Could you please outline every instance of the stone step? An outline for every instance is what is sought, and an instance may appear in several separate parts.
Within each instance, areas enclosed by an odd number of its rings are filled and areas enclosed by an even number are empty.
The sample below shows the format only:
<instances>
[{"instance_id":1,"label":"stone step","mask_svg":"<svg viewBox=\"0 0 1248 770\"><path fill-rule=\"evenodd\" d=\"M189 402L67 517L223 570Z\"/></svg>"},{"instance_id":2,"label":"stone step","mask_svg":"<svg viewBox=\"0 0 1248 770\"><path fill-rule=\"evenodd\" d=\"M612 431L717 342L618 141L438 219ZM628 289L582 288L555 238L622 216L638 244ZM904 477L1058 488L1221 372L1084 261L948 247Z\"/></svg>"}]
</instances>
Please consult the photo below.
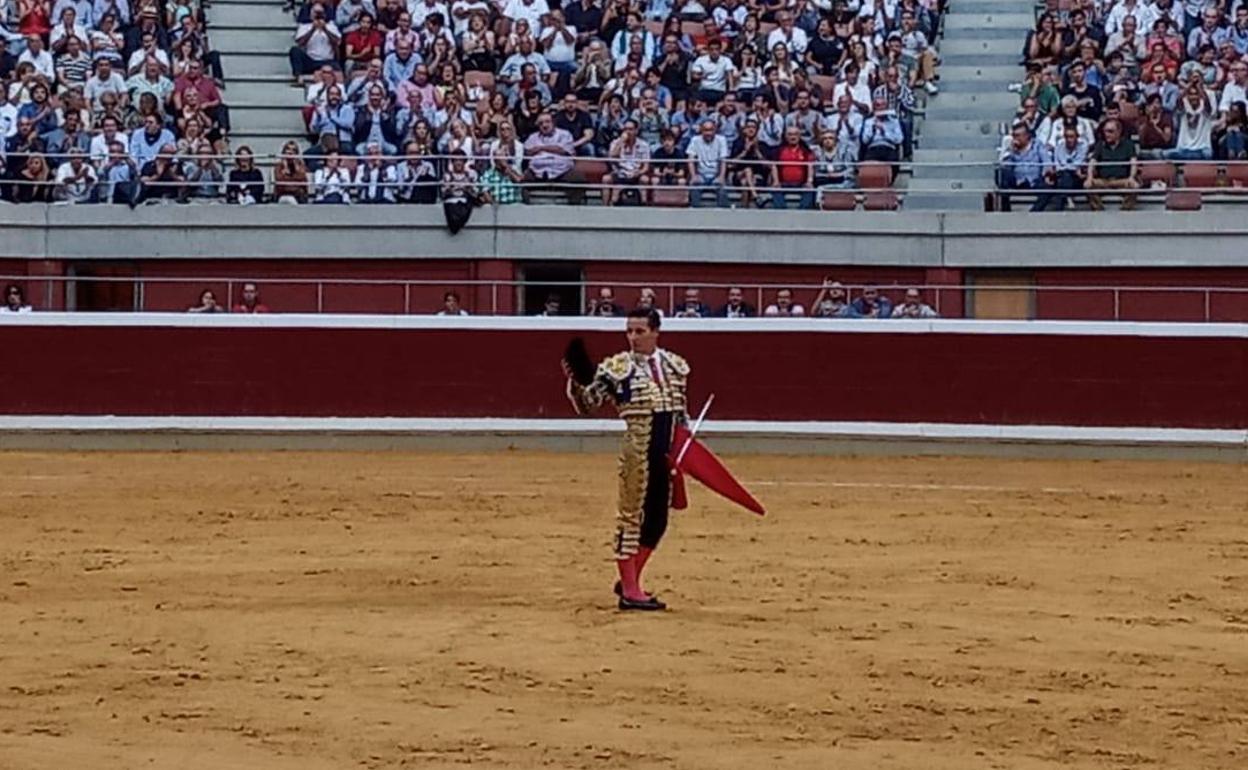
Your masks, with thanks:
<instances>
[{"instance_id":1,"label":"stone step","mask_svg":"<svg viewBox=\"0 0 1248 770\"><path fill-rule=\"evenodd\" d=\"M256 53L281 52L285 54L293 44L288 30L265 29L255 29L243 30L231 29L223 30L214 28L212 35L213 46L216 50L224 52Z\"/></svg>"},{"instance_id":2,"label":"stone step","mask_svg":"<svg viewBox=\"0 0 1248 770\"><path fill-rule=\"evenodd\" d=\"M1034 20L1035 4L1031 2L1016 2L1012 0L960 0L950 5L949 14L973 13L978 14L1007 14L1012 15L1029 14Z\"/></svg>"},{"instance_id":3,"label":"stone step","mask_svg":"<svg viewBox=\"0 0 1248 770\"><path fill-rule=\"evenodd\" d=\"M289 82L293 81L287 52L259 53L242 53L221 51L223 70L228 73L227 84L233 79L259 75L272 76L282 76Z\"/></svg>"},{"instance_id":4,"label":"stone step","mask_svg":"<svg viewBox=\"0 0 1248 770\"><path fill-rule=\"evenodd\" d=\"M925 142L930 138L947 137L978 137L981 141L994 140L999 136L999 124L1005 121L1004 116L1001 121L987 120L929 120L924 125L922 134Z\"/></svg>"},{"instance_id":5,"label":"stone step","mask_svg":"<svg viewBox=\"0 0 1248 770\"><path fill-rule=\"evenodd\" d=\"M954 63L942 63L939 70L942 81L957 82L975 82L988 83L995 82L1006 83L1019 82L1024 72L1023 68L1011 64L993 65L965 65Z\"/></svg>"},{"instance_id":6,"label":"stone step","mask_svg":"<svg viewBox=\"0 0 1248 770\"><path fill-rule=\"evenodd\" d=\"M280 4L232 4L223 6L214 6L209 13L210 24L214 30L219 26L238 27L254 26L273 27L284 25L292 35L296 26L292 16L281 11Z\"/></svg>"},{"instance_id":7,"label":"stone step","mask_svg":"<svg viewBox=\"0 0 1248 770\"><path fill-rule=\"evenodd\" d=\"M902 202L902 209L908 211L984 211L984 205L983 194L967 194L957 195L946 192L909 192Z\"/></svg>"},{"instance_id":8,"label":"stone step","mask_svg":"<svg viewBox=\"0 0 1248 770\"><path fill-rule=\"evenodd\" d=\"M952 150L979 149L995 147L999 144L999 138L995 133L986 135L978 134L973 134L934 136L925 133L922 137L920 145L923 151L932 150Z\"/></svg>"},{"instance_id":9,"label":"stone step","mask_svg":"<svg viewBox=\"0 0 1248 770\"><path fill-rule=\"evenodd\" d=\"M1019 56L1015 54L954 54L952 55L942 55L942 63L939 71L943 72L948 67L958 66L975 67L1010 67L1016 70L1016 78L1021 80L1024 73L1024 67L1019 64Z\"/></svg>"},{"instance_id":10,"label":"stone step","mask_svg":"<svg viewBox=\"0 0 1248 770\"><path fill-rule=\"evenodd\" d=\"M1035 25L1035 17L1033 13L979 13L971 11L963 12L955 6L946 16L944 20L944 28L947 34L954 30L1006 29L1027 31L1033 29Z\"/></svg>"},{"instance_id":11,"label":"stone step","mask_svg":"<svg viewBox=\"0 0 1248 770\"><path fill-rule=\"evenodd\" d=\"M281 130L289 132L293 136L302 133L304 128L301 112L296 108L251 105L230 103L231 124L241 131L270 130Z\"/></svg>"},{"instance_id":12,"label":"stone step","mask_svg":"<svg viewBox=\"0 0 1248 770\"><path fill-rule=\"evenodd\" d=\"M943 93L928 111L928 119L939 119L942 114L952 117L960 117L959 112L964 108L994 108L1007 113L1013 111L1019 105L1019 95L1008 91L1002 88L972 93L961 93L955 92Z\"/></svg>"},{"instance_id":13,"label":"stone step","mask_svg":"<svg viewBox=\"0 0 1248 770\"><path fill-rule=\"evenodd\" d=\"M282 3L271 0L212 0L211 5L213 10L212 15L220 11L224 11L226 7L239 6L259 6L275 9L281 11ZM293 18L291 13L284 14Z\"/></svg>"},{"instance_id":14,"label":"stone step","mask_svg":"<svg viewBox=\"0 0 1248 770\"><path fill-rule=\"evenodd\" d=\"M1023 29L1011 27L975 27L957 30L950 30L947 35L952 36L954 40L997 40L1011 44L1015 51L1021 52L1027 33L1032 27Z\"/></svg>"},{"instance_id":15,"label":"stone step","mask_svg":"<svg viewBox=\"0 0 1248 770\"><path fill-rule=\"evenodd\" d=\"M1016 63L1022 59L1022 50L1026 36L1025 32L1009 38L980 39L976 33L965 32L957 37L949 36L942 42L940 49L942 58L947 62L949 57L962 54L984 54L1011 55Z\"/></svg>"},{"instance_id":16,"label":"stone step","mask_svg":"<svg viewBox=\"0 0 1248 770\"><path fill-rule=\"evenodd\" d=\"M228 84L229 104L238 104L264 105L297 109L304 105L304 89L290 86L290 77L284 77L279 81L247 81L230 78Z\"/></svg>"}]
</instances>

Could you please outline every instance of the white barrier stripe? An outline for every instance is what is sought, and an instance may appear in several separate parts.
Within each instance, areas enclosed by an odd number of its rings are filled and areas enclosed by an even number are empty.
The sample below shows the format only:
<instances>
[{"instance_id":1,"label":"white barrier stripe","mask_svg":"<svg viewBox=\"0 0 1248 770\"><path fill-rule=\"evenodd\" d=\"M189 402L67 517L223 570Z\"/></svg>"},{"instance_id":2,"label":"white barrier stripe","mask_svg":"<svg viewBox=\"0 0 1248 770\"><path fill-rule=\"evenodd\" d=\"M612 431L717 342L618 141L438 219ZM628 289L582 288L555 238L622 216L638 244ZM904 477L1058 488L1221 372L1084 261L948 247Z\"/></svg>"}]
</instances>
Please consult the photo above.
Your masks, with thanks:
<instances>
[{"instance_id":1,"label":"white barrier stripe","mask_svg":"<svg viewBox=\"0 0 1248 770\"><path fill-rule=\"evenodd\" d=\"M0 431L35 432L101 432L156 431L200 433L330 433L353 434L509 434L535 436L616 436L622 428L619 420L597 419L429 418L367 418L180 416L0 415ZM1159 428L1153 427L968 424L942 423L735 421L721 420L703 426L705 437L805 438L883 440L982 441L1057 443L1096 443L1156 445L1210 445L1248 448L1248 429Z\"/></svg>"},{"instance_id":2,"label":"white barrier stripe","mask_svg":"<svg viewBox=\"0 0 1248 770\"><path fill-rule=\"evenodd\" d=\"M570 332L618 332L623 337L623 318L561 317L393 315L336 314L241 314L37 312L0 315L0 325L85 327L236 328L327 328L340 329L557 331ZM772 318L734 319L716 318L664 318L662 330L674 332L791 332L920 334L927 333L961 334L1229 338L1248 338L1248 323L1089 321L1054 321L1048 320L1006 321L959 319L862 319Z\"/></svg>"}]
</instances>

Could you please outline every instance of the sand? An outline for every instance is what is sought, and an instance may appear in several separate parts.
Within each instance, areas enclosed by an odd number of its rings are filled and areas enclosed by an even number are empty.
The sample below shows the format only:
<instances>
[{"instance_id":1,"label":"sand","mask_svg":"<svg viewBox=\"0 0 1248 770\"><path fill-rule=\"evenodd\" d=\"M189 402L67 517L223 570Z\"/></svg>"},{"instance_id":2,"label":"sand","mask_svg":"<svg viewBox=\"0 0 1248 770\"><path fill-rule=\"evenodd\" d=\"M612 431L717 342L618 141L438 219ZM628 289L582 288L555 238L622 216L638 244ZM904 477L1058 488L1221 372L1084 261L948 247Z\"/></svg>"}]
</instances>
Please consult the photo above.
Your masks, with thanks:
<instances>
[{"instance_id":1,"label":"sand","mask_svg":"<svg viewBox=\"0 0 1248 770\"><path fill-rule=\"evenodd\" d=\"M683 768L1242 768L1248 765L1248 466L1186 463L923 459L732 458L730 463L772 510L763 520L696 490L652 564L648 585L672 605L665 615L624 614L613 609L610 551L613 457L512 452L495 454L166 453L0 454L0 768L388 768L392 767Z\"/></svg>"}]
</instances>

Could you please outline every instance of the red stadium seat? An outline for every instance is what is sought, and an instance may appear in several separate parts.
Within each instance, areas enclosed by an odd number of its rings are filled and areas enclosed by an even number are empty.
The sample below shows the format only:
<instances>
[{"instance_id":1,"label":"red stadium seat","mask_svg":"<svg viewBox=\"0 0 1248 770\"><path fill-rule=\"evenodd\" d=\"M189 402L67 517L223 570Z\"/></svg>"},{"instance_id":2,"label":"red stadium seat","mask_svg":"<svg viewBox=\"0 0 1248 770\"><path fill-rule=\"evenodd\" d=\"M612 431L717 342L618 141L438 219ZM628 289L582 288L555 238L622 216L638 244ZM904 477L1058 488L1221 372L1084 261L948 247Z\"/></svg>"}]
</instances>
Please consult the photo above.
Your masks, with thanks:
<instances>
[{"instance_id":1,"label":"red stadium seat","mask_svg":"<svg viewBox=\"0 0 1248 770\"><path fill-rule=\"evenodd\" d=\"M1145 190L1160 182L1167 187L1173 187L1175 183L1176 169L1175 164L1165 161L1145 161L1140 164L1140 186Z\"/></svg>"},{"instance_id":2,"label":"red stadium seat","mask_svg":"<svg viewBox=\"0 0 1248 770\"><path fill-rule=\"evenodd\" d=\"M1165 204L1168 211L1199 211L1203 206L1203 200L1201 192L1197 190L1172 189L1167 191Z\"/></svg>"},{"instance_id":3,"label":"red stadium seat","mask_svg":"<svg viewBox=\"0 0 1248 770\"><path fill-rule=\"evenodd\" d=\"M689 206L689 193L687 189L671 188L659 188L652 191L652 205L657 207L676 208L684 208Z\"/></svg>"},{"instance_id":4,"label":"red stadium seat","mask_svg":"<svg viewBox=\"0 0 1248 770\"><path fill-rule=\"evenodd\" d=\"M896 193L892 190L881 190L865 193L863 206L866 211L894 211L899 208L900 202Z\"/></svg>"},{"instance_id":5,"label":"red stadium seat","mask_svg":"<svg viewBox=\"0 0 1248 770\"><path fill-rule=\"evenodd\" d=\"M858 176L858 186L864 190L875 190L891 187L892 173L890 165L886 163L874 162L864 162L859 165Z\"/></svg>"},{"instance_id":6,"label":"red stadium seat","mask_svg":"<svg viewBox=\"0 0 1248 770\"><path fill-rule=\"evenodd\" d=\"M1226 170L1228 182L1232 188L1248 188L1248 162L1241 161L1237 162L1228 163Z\"/></svg>"},{"instance_id":7,"label":"red stadium seat","mask_svg":"<svg viewBox=\"0 0 1248 770\"><path fill-rule=\"evenodd\" d=\"M823 192L821 200L821 209L827 211L851 211L857 209L857 193L852 191L845 191L829 190Z\"/></svg>"},{"instance_id":8,"label":"red stadium seat","mask_svg":"<svg viewBox=\"0 0 1248 770\"><path fill-rule=\"evenodd\" d=\"M1214 163L1185 163L1182 168L1183 180L1183 187L1205 189L1216 187L1218 183L1219 169Z\"/></svg>"}]
</instances>

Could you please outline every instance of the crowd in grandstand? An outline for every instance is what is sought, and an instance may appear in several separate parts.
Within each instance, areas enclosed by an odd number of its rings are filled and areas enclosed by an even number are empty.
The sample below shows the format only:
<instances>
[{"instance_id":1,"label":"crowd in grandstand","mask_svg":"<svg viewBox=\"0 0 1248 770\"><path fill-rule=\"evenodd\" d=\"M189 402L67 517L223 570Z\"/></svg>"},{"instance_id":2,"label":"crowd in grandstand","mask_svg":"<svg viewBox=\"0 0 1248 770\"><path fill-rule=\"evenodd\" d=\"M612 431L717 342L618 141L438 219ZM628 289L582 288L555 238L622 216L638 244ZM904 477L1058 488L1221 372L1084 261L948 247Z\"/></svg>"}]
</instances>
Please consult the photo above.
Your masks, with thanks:
<instances>
[{"instance_id":1,"label":"crowd in grandstand","mask_svg":"<svg viewBox=\"0 0 1248 770\"><path fill-rule=\"evenodd\" d=\"M16 202L109 201L132 203L151 197L218 196L225 176L219 157L228 150L229 114L222 97L220 59L207 40L202 6L193 0L0 0L0 84L5 92L0 104L0 198Z\"/></svg>"},{"instance_id":2,"label":"crowd in grandstand","mask_svg":"<svg viewBox=\"0 0 1248 770\"><path fill-rule=\"evenodd\" d=\"M248 147L228 147L228 113L221 102L219 57L210 49L197 0L2 0L7 10L1 29L8 47L0 68L8 86L8 102L0 112L0 130L6 136L3 196L14 201L70 201L223 198L232 202L427 203L442 199L503 204L524 201L540 188L555 188L576 203L601 183L604 204L653 202L655 190L726 204L812 207L818 190L854 187L856 163L867 160L896 164L910 153L917 89L937 93L935 39L941 4L932 0L644 0L390 0L317 0L295 8L294 44L289 51L292 74L306 89L305 123L311 147L288 144L268 180Z\"/></svg>"},{"instance_id":3,"label":"crowd in grandstand","mask_svg":"<svg viewBox=\"0 0 1248 770\"><path fill-rule=\"evenodd\" d=\"M1064 209L1071 191L1137 190L1147 182L1140 161L1244 161L1248 156L1245 128L1246 90L1248 86L1248 2L1212 0L1120 0L1103 4L1089 0L1049 2L1022 46L1027 72L1021 87L1021 103L1009 135L1003 140L998 185L1003 190L1030 190L1038 193L1032 210ZM1135 208L1136 194L1123 193L1123 209ZM1104 208L1099 194L1087 195L1092 209ZM1009 209L1009 194L1002 196L1004 208Z\"/></svg>"}]
</instances>

